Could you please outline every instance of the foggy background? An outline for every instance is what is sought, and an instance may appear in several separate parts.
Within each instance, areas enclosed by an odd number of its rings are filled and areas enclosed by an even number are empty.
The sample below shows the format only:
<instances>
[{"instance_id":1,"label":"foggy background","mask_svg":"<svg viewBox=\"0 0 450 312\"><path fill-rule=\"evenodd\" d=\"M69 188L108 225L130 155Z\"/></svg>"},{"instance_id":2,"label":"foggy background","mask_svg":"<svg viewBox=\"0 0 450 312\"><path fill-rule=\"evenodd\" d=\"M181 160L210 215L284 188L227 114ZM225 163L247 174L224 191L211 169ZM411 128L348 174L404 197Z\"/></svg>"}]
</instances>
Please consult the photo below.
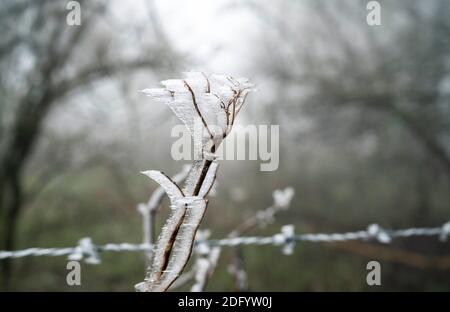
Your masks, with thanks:
<instances>
[{"instance_id":1,"label":"foggy background","mask_svg":"<svg viewBox=\"0 0 450 312\"><path fill-rule=\"evenodd\" d=\"M199 1L81 1L81 26L66 25L66 1L6 1L0 4L0 250L13 250L31 247L73 247L81 237L90 236L96 244L142 241L141 217L136 209L137 203L146 202L157 185L140 172L152 168L173 175L186 163L170 159L171 128L179 122L168 108L145 97L139 90L159 86L159 80L181 77L181 71L196 70L249 77L259 91L250 95L238 118L240 125L280 124L280 166L276 172L260 172L260 161L222 161L218 172L217 195L211 199L201 228L210 228L213 238L222 238L248 217L271 205L273 190L292 186L296 192L290 210L279 213L272 225L255 229L248 235L273 235L283 224L295 224L297 233L355 231L375 222L388 229L443 225L450 217L450 1L381 1L381 26L368 26L366 1L286 1ZM250 291L409 291L450 290L450 245L433 238L398 239L386 246L371 241L325 244L299 243L293 256L284 256L276 246L250 246L240 249ZM145 261L142 253L103 253L100 266L82 264L82 286L66 286L66 257L32 257L1 261L0 289L24 291L133 291L133 286L144 279ZM228 268L235 256L232 249L226 248L206 290L238 290ZM370 287L366 284L366 263L372 259L381 262L382 286ZM168 211L166 198L157 223L161 227ZM178 290L189 290L189 284Z\"/></svg>"}]
</instances>

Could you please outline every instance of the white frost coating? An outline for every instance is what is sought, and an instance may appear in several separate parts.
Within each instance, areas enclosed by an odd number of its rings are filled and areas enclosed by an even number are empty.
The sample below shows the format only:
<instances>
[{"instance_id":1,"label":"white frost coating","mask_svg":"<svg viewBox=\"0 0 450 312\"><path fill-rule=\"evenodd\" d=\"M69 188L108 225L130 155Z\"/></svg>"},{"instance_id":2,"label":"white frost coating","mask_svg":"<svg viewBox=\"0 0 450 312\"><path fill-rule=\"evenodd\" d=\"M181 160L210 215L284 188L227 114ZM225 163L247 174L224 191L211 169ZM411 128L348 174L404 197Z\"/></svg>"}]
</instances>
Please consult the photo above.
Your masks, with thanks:
<instances>
[{"instance_id":1,"label":"white frost coating","mask_svg":"<svg viewBox=\"0 0 450 312\"><path fill-rule=\"evenodd\" d=\"M166 103L168 97L172 95L171 94L169 91L170 90L159 88L147 88L149 89L144 89L140 91L142 92L148 96L152 97L155 101Z\"/></svg>"},{"instance_id":2,"label":"white frost coating","mask_svg":"<svg viewBox=\"0 0 450 312\"><path fill-rule=\"evenodd\" d=\"M282 190L275 190L273 193L274 205L281 208L285 208L289 206L292 199L295 193L294 189L291 187L287 187L286 189Z\"/></svg>"},{"instance_id":3,"label":"white frost coating","mask_svg":"<svg viewBox=\"0 0 450 312\"><path fill-rule=\"evenodd\" d=\"M199 292L204 291L208 280L214 271L216 267L221 254L221 247L212 247L214 248L209 248L207 253L199 253L194 269L195 273L195 282L191 288L191 292Z\"/></svg>"},{"instance_id":4,"label":"white frost coating","mask_svg":"<svg viewBox=\"0 0 450 312\"><path fill-rule=\"evenodd\" d=\"M143 205L140 209L139 206L138 207L139 212L141 209L156 210L160 205L165 189L161 187L154 191L149 199L147 204L141 204ZM176 184L177 184L181 182L186 178L191 166L189 165L184 165L181 171L176 174L172 177L172 181Z\"/></svg>"},{"instance_id":5,"label":"white frost coating","mask_svg":"<svg viewBox=\"0 0 450 312\"><path fill-rule=\"evenodd\" d=\"M184 219L178 230L178 234L173 245L171 255L166 268L158 281L152 281L153 284L151 290L154 291L165 291L171 284L181 273L189 258L197 229L204 215L206 208L206 200L199 198L191 198L190 204L186 204L186 210Z\"/></svg>"},{"instance_id":6,"label":"white frost coating","mask_svg":"<svg viewBox=\"0 0 450 312\"><path fill-rule=\"evenodd\" d=\"M179 233L175 241L173 251L175 254L178 250L180 252L179 257L185 257L187 262L194 240L196 232L202 218L203 218L206 207L206 201L200 198L196 198L191 202L186 205L186 211L184 221L180 228ZM180 262L176 257L172 257L169 263L168 267L175 266L179 266ZM183 238L185 237L190 237L190 241ZM187 253L184 251L188 250Z\"/></svg>"},{"instance_id":7,"label":"white frost coating","mask_svg":"<svg viewBox=\"0 0 450 312\"><path fill-rule=\"evenodd\" d=\"M148 96L160 102L166 103L179 119L185 124L192 134L194 134L194 125L195 119L200 117L204 123L203 128L208 131L202 133L210 133L215 138L221 137L229 132L234 121L235 116L240 109L248 92L253 90L253 85L249 83L247 78L240 78L236 79L225 75L206 75L200 72L185 72L186 79L170 79L161 82L165 88L153 88L141 90Z\"/></svg>"},{"instance_id":8,"label":"white frost coating","mask_svg":"<svg viewBox=\"0 0 450 312\"><path fill-rule=\"evenodd\" d=\"M185 81L190 85L195 94L208 93L210 93L211 89L210 80L204 73L191 71L192 72L183 72L183 73L186 77Z\"/></svg>"},{"instance_id":9,"label":"white frost coating","mask_svg":"<svg viewBox=\"0 0 450 312\"><path fill-rule=\"evenodd\" d=\"M209 168L202 185L199 192L199 196L204 197L209 193L214 183L218 166L218 162L217 161L213 161Z\"/></svg>"},{"instance_id":10,"label":"white frost coating","mask_svg":"<svg viewBox=\"0 0 450 312\"><path fill-rule=\"evenodd\" d=\"M171 202L174 202L182 198L183 198L184 194L183 193L177 185L167 176L163 173L159 171L154 170L150 170L148 171L144 171L141 173L149 177L159 184L166 192Z\"/></svg>"},{"instance_id":11,"label":"white frost coating","mask_svg":"<svg viewBox=\"0 0 450 312\"><path fill-rule=\"evenodd\" d=\"M281 229L281 233L273 235L273 243L276 245L283 245L283 247L282 251L284 255L292 255L294 251L295 243L294 239L295 235L295 230L293 225L284 225Z\"/></svg>"},{"instance_id":12,"label":"white frost coating","mask_svg":"<svg viewBox=\"0 0 450 312\"><path fill-rule=\"evenodd\" d=\"M207 259L203 258L199 258L196 262L195 267L195 282L191 288L191 292L199 292L203 291L203 286L206 282L206 277L207 277L210 266L210 261Z\"/></svg>"},{"instance_id":13,"label":"white frost coating","mask_svg":"<svg viewBox=\"0 0 450 312\"><path fill-rule=\"evenodd\" d=\"M196 260L193 271L194 273L194 283L191 288L191 292L200 292L204 290L206 286L208 280L210 276L213 272L216 266L220 256L221 251L221 247L213 247L212 249L206 241L210 236L211 232L207 229L203 230L199 230L196 235L195 240L197 243L195 247L194 252L196 256Z\"/></svg>"},{"instance_id":14,"label":"white frost coating","mask_svg":"<svg viewBox=\"0 0 450 312\"><path fill-rule=\"evenodd\" d=\"M153 192L147 203L142 203L138 204L137 209L142 216L143 224L143 244L153 244L153 235L154 221L155 215L163 200L166 193L164 189L160 186ZM184 165L181 171L173 176L172 180L175 184L179 184L181 182L186 178L188 173L190 169L190 165ZM146 252L146 253L149 262L152 258L152 251L150 250Z\"/></svg>"},{"instance_id":15,"label":"white frost coating","mask_svg":"<svg viewBox=\"0 0 450 312\"><path fill-rule=\"evenodd\" d=\"M175 209L171 209L171 212L163 227L159 236L155 247L155 251L153 255L153 261L151 269L148 273L146 278L146 282L148 282L149 290L152 290L151 286L155 286L156 282L161 278L163 268L165 264L165 258L158 253L164 253L165 250L172 248L173 244L173 240L172 233L176 232L180 225L180 220L182 220L186 210L186 205L180 205Z\"/></svg>"},{"instance_id":16,"label":"white frost coating","mask_svg":"<svg viewBox=\"0 0 450 312\"><path fill-rule=\"evenodd\" d=\"M191 133L197 152L196 158L188 174L182 191L176 184L159 171L150 171L145 173L160 184L168 194L173 208L159 236L153 255L153 262L146 279L144 286L140 285L138 289L144 291L165 291L180 275L188 260L192 249L196 232L205 213L207 202L205 198L213 186L217 169L217 164L214 153L231 129L236 117L242 106L247 94L253 86L245 77L236 79L225 75L206 75L201 72L187 72L184 79L170 79L162 82L164 88L148 89L142 90L145 94L157 101L165 103L186 126Z\"/></svg>"},{"instance_id":17,"label":"white frost coating","mask_svg":"<svg viewBox=\"0 0 450 312\"><path fill-rule=\"evenodd\" d=\"M171 92L186 93L186 95L188 91L186 88L184 81L179 79L170 79L162 81L161 80L161 84L166 87L167 90Z\"/></svg>"}]
</instances>

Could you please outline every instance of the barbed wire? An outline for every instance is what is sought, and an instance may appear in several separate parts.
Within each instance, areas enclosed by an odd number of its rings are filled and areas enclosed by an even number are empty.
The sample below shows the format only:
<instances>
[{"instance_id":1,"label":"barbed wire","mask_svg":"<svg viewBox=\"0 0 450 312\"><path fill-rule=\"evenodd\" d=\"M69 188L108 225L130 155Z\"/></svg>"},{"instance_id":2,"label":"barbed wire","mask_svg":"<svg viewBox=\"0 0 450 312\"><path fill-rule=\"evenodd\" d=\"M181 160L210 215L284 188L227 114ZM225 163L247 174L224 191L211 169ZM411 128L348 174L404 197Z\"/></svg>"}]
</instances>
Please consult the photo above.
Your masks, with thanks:
<instances>
[{"instance_id":1,"label":"barbed wire","mask_svg":"<svg viewBox=\"0 0 450 312\"><path fill-rule=\"evenodd\" d=\"M315 243L324 242L328 243L349 241L356 240L374 240L380 243L387 244L391 242L393 238L405 238L419 236L437 236L441 242L445 242L450 235L450 221L440 227L428 228L413 228L398 230L387 230L376 224L369 225L366 230L343 233L335 233L327 234L323 233L303 234L295 235L293 225L286 225L281 228L281 232L271 236L256 236L238 237L219 239L201 240L197 240L195 244L206 244L209 246L228 247L232 247L240 245L270 245L283 246L283 253L288 255L293 253L294 247L296 242L308 242ZM97 264L101 262L99 255L102 252L147 252L152 250L153 245L147 244L117 243L119 244L110 243L103 245L95 245L90 238L84 238L79 241L78 245L74 247L58 248L30 248L22 250L12 251L0 251L0 260L9 258L14 259L31 256L68 256L68 260L81 260L91 264Z\"/></svg>"}]
</instances>

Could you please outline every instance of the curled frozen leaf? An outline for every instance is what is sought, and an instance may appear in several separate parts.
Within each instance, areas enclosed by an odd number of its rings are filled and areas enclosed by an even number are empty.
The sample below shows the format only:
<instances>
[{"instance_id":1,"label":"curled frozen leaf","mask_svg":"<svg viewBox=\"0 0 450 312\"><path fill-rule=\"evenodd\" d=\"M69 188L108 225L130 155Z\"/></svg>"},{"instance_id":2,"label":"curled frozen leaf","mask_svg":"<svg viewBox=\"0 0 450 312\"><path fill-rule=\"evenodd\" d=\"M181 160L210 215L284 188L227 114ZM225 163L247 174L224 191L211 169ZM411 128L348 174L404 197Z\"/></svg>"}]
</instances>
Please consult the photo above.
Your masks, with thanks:
<instances>
[{"instance_id":1,"label":"curled frozen leaf","mask_svg":"<svg viewBox=\"0 0 450 312\"><path fill-rule=\"evenodd\" d=\"M166 192L171 202L174 202L182 198L183 198L184 194L183 193L176 183L172 181L169 177L162 172L154 170L151 170L147 171L143 171L142 173L147 176L149 177L159 184Z\"/></svg>"},{"instance_id":2,"label":"curled frozen leaf","mask_svg":"<svg viewBox=\"0 0 450 312\"><path fill-rule=\"evenodd\" d=\"M144 93L157 101L167 104L175 114L186 126L190 131L193 136L199 135L204 145L209 140L213 140L216 145L220 143L226 135L230 132L235 119L241 108L249 91L251 91L253 86L246 78L234 78L230 76L222 75L207 75L201 72L185 72L186 79L171 79L162 81L164 88L143 89ZM197 134L195 130L195 123L201 123L201 134Z\"/></svg>"}]
</instances>

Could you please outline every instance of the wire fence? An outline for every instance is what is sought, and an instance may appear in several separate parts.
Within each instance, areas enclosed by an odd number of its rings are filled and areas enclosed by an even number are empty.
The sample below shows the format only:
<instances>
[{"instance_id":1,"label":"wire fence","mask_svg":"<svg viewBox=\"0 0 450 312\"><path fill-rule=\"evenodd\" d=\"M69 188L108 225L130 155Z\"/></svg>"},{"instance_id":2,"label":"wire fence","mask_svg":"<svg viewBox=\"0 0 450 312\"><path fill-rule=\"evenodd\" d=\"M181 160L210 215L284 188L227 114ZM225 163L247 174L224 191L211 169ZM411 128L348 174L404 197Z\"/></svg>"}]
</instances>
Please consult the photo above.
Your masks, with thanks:
<instances>
[{"instance_id":1,"label":"wire fence","mask_svg":"<svg viewBox=\"0 0 450 312\"><path fill-rule=\"evenodd\" d=\"M376 224L369 225L366 230L343 233L334 233L328 234L322 233L302 234L296 235L294 229L294 225L286 225L282 227L280 233L270 236L249 236L207 240L199 239L195 241L196 245L205 244L209 246L226 247L232 247L242 245L269 245L282 246L282 250L284 254L288 255L293 253L296 242L327 243L351 241L357 240L368 241L374 241L385 244L391 243L393 239L422 236L435 237L445 243L450 235L450 221L439 227L427 228L412 228L397 230L387 230ZM103 245L95 245L91 238L87 237L80 240L77 246L64 248L31 248L14 251L0 251L0 260L9 258L14 259L32 256L68 256L69 260L83 261L90 264L99 264L101 261L99 254L103 252L147 252L152 250L153 245L145 243L141 244L121 243L115 244L111 243Z\"/></svg>"}]
</instances>

